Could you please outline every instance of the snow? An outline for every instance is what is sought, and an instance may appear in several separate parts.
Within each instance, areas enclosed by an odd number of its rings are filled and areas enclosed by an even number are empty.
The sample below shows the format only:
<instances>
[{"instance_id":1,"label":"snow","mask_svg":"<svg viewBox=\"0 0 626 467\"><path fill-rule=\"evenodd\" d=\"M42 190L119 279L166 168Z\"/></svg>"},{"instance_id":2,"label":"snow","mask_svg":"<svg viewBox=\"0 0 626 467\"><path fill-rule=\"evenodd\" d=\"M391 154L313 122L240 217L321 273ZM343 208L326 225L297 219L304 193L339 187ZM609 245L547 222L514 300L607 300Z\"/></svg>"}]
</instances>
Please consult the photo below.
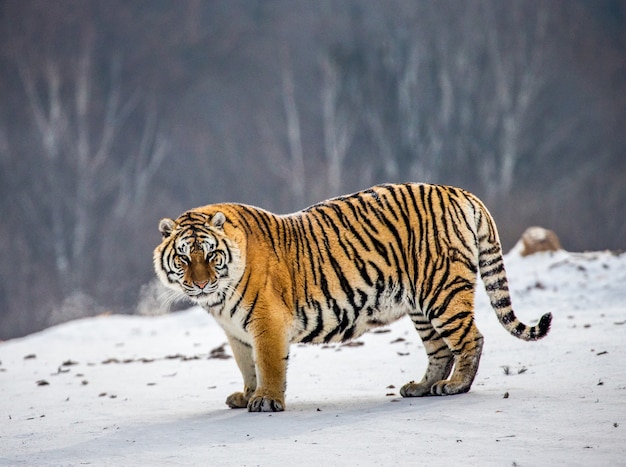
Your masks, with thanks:
<instances>
[{"instance_id":1,"label":"snow","mask_svg":"<svg viewBox=\"0 0 626 467\"><path fill-rule=\"evenodd\" d=\"M481 288L477 297L476 319L486 341L480 368L470 393L457 396L402 399L398 392L402 384L421 377L427 362L420 340L406 317L381 332L365 334L354 346L292 346L288 376L287 410L281 413L261 414L229 409L224 403L227 395L241 387L240 375L229 349L217 324L199 308L157 317L105 316L69 322L27 337L0 343L0 465L311 465L533 465L626 465L626 255L607 252L575 253L540 253L522 258L517 247L505 259L516 313L524 322L533 323L547 310L555 314L551 334L540 342L521 342L503 331Z\"/></svg>"}]
</instances>

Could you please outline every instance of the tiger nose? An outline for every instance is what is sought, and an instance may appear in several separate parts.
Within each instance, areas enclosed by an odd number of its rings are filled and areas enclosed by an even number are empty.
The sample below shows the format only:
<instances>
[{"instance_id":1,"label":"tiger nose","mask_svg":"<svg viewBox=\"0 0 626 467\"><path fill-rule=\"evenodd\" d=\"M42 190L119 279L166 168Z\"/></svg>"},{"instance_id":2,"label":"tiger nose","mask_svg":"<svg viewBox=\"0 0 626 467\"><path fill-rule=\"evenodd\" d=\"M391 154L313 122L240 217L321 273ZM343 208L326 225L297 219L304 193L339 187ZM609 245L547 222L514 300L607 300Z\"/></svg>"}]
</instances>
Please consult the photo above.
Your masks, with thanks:
<instances>
[{"instance_id":1,"label":"tiger nose","mask_svg":"<svg viewBox=\"0 0 626 467\"><path fill-rule=\"evenodd\" d=\"M207 285L209 281L207 280L204 280L200 281L194 281L194 284L198 287L202 289Z\"/></svg>"}]
</instances>

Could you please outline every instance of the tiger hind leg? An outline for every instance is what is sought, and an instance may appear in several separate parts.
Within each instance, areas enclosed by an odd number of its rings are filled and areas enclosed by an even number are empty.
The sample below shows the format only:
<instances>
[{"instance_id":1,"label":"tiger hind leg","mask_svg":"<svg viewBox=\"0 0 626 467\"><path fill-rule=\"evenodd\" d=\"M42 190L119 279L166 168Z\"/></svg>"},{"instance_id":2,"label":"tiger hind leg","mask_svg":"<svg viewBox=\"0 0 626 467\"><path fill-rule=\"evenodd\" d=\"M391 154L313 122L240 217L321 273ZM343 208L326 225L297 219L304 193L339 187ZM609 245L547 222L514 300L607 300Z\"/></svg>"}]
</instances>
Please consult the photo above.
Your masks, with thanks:
<instances>
[{"instance_id":1,"label":"tiger hind leg","mask_svg":"<svg viewBox=\"0 0 626 467\"><path fill-rule=\"evenodd\" d=\"M454 369L449 380L442 380L434 384L431 388L431 395L450 395L468 392L470 389L478 369L480 359L482 351L483 341L483 337L472 322L472 338L467 340L460 349L456 348L453 350L454 358Z\"/></svg>"},{"instance_id":2,"label":"tiger hind leg","mask_svg":"<svg viewBox=\"0 0 626 467\"><path fill-rule=\"evenodd\" d=\"M403 397L417 397L429 395L434 384L446 379L449 375L452 369L454 362L454 357L448 346L431 324L426 318L420 314L412 317L415 327L423 342L428 358L428 367L421 381L417 382L412 381L406 384L401 388L400 393Z\"/></svg>"},{"instance_id":3,"label":"tiger hind leg","mask_svg":"<svg viewBox=\"0 0 626 467\"><path fill-rule=\"evenodd\" d=\"M472 287L458 293L450 301L444 312L440 316L432 318L431 323L440 336L445 342L454 356L454 368L449 379L436 382L431 389L431 395L449 395L463 393L469 391L477 372L482 351L483 343L483 337L475 325L473 309L473 300L474 292Z\"/></svg>"},{"instance_id":4,"label":"tiger hind leg","mask_svg":"<svg viewBox=\"0 0 626 467\"><path fill-rule=\"evenodd\" d=\"M467 287L466 290L458 291L449 301L444 312L430 320L432 330L426 326L426 317L413 321L423 341L429 358L429 365L423 380L419 383L409 383L402 388L401 393L404 396L439 395L450 395L462 393L469 391L477 372L482 351L483 337L475 325L473 311L473 287ZM449 379L446 379L450 373L452 365L454 369Z\"/></svg>"}]
</instances>

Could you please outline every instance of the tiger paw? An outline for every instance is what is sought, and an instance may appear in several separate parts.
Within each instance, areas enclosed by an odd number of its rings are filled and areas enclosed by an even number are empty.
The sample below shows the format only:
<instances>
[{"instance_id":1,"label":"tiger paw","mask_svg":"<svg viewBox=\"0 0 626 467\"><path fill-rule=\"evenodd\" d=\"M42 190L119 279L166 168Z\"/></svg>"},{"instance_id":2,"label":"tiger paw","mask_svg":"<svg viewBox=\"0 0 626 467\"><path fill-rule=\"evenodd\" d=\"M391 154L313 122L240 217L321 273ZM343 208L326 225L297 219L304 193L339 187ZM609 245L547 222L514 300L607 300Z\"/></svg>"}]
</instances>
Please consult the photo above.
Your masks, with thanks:
<instances>
[{"instance_id":1,"label":"tiger paw","mask_svg":"<svg viewBox=\"0 0 626 467\"><path fill-rule=\"evenodd\" d=\"M445 395L451 395L463 393L468 392L472 384L462 383L455 383L449 380L443 380L436 383L431 387L430 392L432 395L436 395L440 396Z\"/></svg>"},{"instance_id":2,"label":"tiger paw","mask_svg":"<svg viewBox=\"0 0 626 467\"><path fill-rule=\"evenodd\" d=\"M284 401L281 399L276 399L265 396L260 395L252 397L248 403L248 412L277 412L284 411Z\"/></svg>"},{"instance_id":3,"label":"tiger paw","mask_svg":"<svg viewBox=\"0 0 626 467\"><path fill-rule=\"evenodd\" d=\"M427 396L431 394L431 387L421 383L416 383L412 381L403 386L400 390L401 397L418 397Z\"/></svg>"},{"instance_id":4,"label":"tiger paw","mask_svg":"<svg viewBox=\"0 0 626 467\"><path fill-rule=\"evenodd\" d=\"M226 400L226 404L231 408L235 409L236 408L245 408L248 406L249 400L242 392L236 392L228 396Z\"/></svg>"}]
</instances>

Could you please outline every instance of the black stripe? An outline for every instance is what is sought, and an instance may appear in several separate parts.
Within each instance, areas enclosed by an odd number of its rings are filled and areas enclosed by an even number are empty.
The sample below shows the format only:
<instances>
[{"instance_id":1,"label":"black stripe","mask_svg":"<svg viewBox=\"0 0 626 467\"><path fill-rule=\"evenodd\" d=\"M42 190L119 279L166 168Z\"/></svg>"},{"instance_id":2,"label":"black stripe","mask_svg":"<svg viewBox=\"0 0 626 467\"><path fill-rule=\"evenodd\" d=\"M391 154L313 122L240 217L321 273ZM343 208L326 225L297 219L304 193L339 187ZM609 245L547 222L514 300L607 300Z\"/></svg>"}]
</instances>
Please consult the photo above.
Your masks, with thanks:
<instances>
[{"instance_id":1,"label":"black stripe","mask_svg":"<svg viewBox=\"0 0 626 467\"><path fill-rule=\"evenodd\" d=\"M249 210L253 218L263 233L265 237L270 243L275 255L279 257L275 238L275 230L271 227L276 227L275 217L263 211L259 210ZM274 221L274 226L272 226L272 221Z\"/></svg>"},{"instance_id":2,"label":"black stripe","mask_svg":"<svg viewBox=\"0 0 626 467\"><path fill-rule=\"evenodd\" d=\"M251 272L247 267L244 271L244 273L235 286L234 289L238 291L239 296L236 302L233 306L230 311L230 317L232 318L236 312L240 304L243 300L248 288L249 281L251 276ZM242 282L245 281L242 286ZM239 288L242 287L242 290Z\"/></svg>"},{"instance_id":3,"label":"black stripe","mask_svg":"<svg viewBox=\"0 0 626 467\"><path fill-rule=\"evenodd\" d=\"M255 309L256 303L259 297L259 294L257 293L254 298L251 304L247 314L242 324L244 330L247 330L249 325L251 321L252 315L253 314Z\"/></svg>"},{"instance_id":4,"label":"black stripe","mask_svg":"<svg viewBox=\"0 0 626 467\"><path fill-rule=\"evenodd\" d=\"M301 339L301 342L306 343L312 342L314 339L320 335L323 329L324 325L322 317L322 311L321 306L319 302L313 299L312 304L313 308L317 311L317 323L315 328L311 332Z\"/></svg>"},{"instance_id":5,"label":"black stripe","mask_svg":"<svg viewBox=\"0 0 626 467\"><path fill-rule=\"evenodd\" d=\"M304 309L301 305L300 307L297 299L295 305L296 315L304 330L306 330L308 326L308 322L309 320L306 309Z\"/></svg>"},{"instance_id":6,"label":"black stripe","mask_svg":"<svg viewBox=\"0 0 626 467\"><path fill-rule=\"evenodd\" d=\"M506 308L511 306L511 301L509 296L506 296L494 302L491 302L493 308L498 309Z\"/></svg>"},{"instance_id":7,"label":"black stripe","mask_svg":"<svg viewBox=\"0 0 626 467\"><path fill-rule=\"evenodd\" d=\"M506 277L503 276L494 282L490 282L490 283L485 285L485 289L489 292L498 291L507 291L509 290L508 286L508 282L506 278ZM484 277L483 280L485 279Z\"/></svg>"},{"instance_id":8,"label":"black stripe","mask_svg":"<svg viewBox=\"0 0 626 467\"><path fill-rule=\"evenodd\" d=\"M314 285L320 285L320 280L318 270L315 266L316 260L318 261L322 260L322 254L318 242L316 241L317 237L312 221L312 216L308 215L302 219L303 229L306 230L304 238L308 255L308 270L312 272ZM317 250L317 256L313 250L314 246ZM304 225L304 221L306 221L306 226ZM305 289L306 292L309 289Z\"/></svg>"},{"instance_id":9,"label":"black stripe","mask_svg":"<svg viewBox=\"0 0 626 467\"><path fill-rule=\"evenodd\" d=\"M537 326L539 330L539 334L538 332L537 338L540 338L544 336L549 332L552 319L552 315L551 313L547 313L541 317L539 322Z\"/></svg>"},{"instance_id":10,"label":"black stripe","mask_svg":"<svg viewBox=\"0 0 626 467\"><path fill-rule=\"evenodd\" d=\"M516 319L516 317L512 309L508 313L501 318L501 322L506 325L511 323L515 321Z\"/></svg>"}]
</instances>

